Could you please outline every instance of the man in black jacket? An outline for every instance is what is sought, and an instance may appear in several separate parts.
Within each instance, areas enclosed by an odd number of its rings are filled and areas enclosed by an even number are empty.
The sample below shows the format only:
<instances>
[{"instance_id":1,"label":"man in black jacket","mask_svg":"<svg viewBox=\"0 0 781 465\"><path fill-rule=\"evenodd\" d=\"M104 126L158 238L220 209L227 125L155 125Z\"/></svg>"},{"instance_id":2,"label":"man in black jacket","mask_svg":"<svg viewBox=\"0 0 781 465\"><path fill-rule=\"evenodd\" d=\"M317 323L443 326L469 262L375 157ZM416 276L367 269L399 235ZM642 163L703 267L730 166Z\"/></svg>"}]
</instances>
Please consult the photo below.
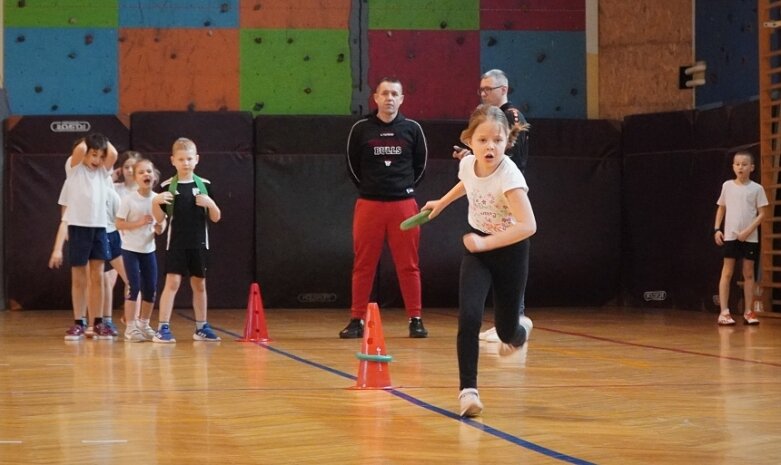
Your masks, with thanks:
<instances>
[{"instance_id":1,"label":"man in black jacket","mask_svg":"<svg viewBox=\"0 0 781 465\"><path fill-rule=\"evenodd\" d=\"M509 84L508 79L504 72L498 69L492 69L481 75L478 93L482 103L499 107L504 112L510 126L518 125L527 129L520 133L514 145L507 148L506 153L515 163L524 175L528 159L529 141L528 123L524 116L516 106L508 100ZM453 157L459 159L471 152L467 149L454 147Z\"/></svg>"},{"instance_id":2,"label":"man in black jacket","mask_svg":"<svg viewBox=\"0 0 781 465\"><path fill-rule=\"evenodd\" d=\"M404 99L402 85L397 79L383 78L375 89L374 100L378 108L376 112L354 124L348 137L347 163L351 177L360 192L354 211L353 230L354 258L352 277L351 321L338 335L342 338L358 338L363 336L363 325L377 267L386 238L393 258L402 295L409 320L409 337L424 338L428 335L421 318L421 286L418 251L420 236L420 228L401 231L398 224L419 211L414 195L416 187L422 178L427 162L427 148L425 136L419 124L405 117L398 111Z\"/></svg>"}]
</instances>

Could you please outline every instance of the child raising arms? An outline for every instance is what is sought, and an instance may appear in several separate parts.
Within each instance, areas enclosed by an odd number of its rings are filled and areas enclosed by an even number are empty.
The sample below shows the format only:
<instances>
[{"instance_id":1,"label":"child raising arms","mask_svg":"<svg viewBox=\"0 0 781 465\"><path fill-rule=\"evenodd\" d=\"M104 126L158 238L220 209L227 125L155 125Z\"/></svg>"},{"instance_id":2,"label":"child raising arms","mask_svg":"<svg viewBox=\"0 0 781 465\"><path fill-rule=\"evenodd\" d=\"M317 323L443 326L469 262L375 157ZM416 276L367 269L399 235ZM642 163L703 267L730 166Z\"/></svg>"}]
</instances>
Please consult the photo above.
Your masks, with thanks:
<instances>
[{"instance_id":1,"label":"child raising arms","mask_svg":"<svg viewBox=\"0 0 781 465\"><path fill-rule=\"evenodd\" d=\"M519 169L505 154L506 145L514 143L521 129L518 125L510 129L505 115L499 108L481 104L471 115L468 126L461 134L461 141L470 147L474 155L462 158L459 167L459 182L439 200L427 202L423 209L431 209L430 218L436 217L452 202L466 194L468 201L468 221L472 231L462 237L466 252L461 261L459 291L459 320L457 342L460 383L460 416L472 417L479 415L483 408L477 389L477 369L479 349L478 337L488 293L492 286L496 329L500 340L499 355L509 355L521 348L528 340L532 327L532 321L522 313L528 267L529 239L536 231L536 220L527 194L528 186Z\"/></svg>"},{"instance_id":2,"label":"child raising arms","mask_svg":"<svg viewBox=\"0 0 781 465\"><path fill-rule=\"evenodd\" d=\"M67 177L58 203L64 207L63 221L67 225L68 251L72 272L72 296L74 315L74 324L66 331L65 340L76 341L84 338L84 323L82 319L88 307L99 314L103 303L103 283L104 261L110 258L106 229L107 225L106 207L108 199L108 185L107 178L117 157L117 151L104 135L92 132L74 147L66 167Z\"/></svg>"}]
</instances>

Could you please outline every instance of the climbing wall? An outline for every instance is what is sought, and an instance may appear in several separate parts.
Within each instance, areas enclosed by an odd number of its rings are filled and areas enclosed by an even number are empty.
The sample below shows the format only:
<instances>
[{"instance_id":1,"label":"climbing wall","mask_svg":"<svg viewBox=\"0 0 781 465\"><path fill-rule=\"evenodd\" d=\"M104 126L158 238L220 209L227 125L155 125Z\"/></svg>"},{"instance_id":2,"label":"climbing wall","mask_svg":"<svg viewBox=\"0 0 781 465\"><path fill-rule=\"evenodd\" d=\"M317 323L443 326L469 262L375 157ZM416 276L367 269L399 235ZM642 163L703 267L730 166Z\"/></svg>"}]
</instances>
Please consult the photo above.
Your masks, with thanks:
<instances>
[{"instance_id":1,"label":"climbing wall","mask_svg":"<svg viewBox=\"0 0 781 465\"><path fill-rule=\"evenodd\" d=\"M397 76L405 86L404 114L417 118L455 118L467 116L479 101L477 91L479 74L489 69L500 68L509 75L511 92L510 97L528 117L586 117L586 103L585 0L561 0L556 2L528 1L521 4L498 0L421 2L412 0L386 0L372 2L368 15L368 37L369 51L368 82L375 83L383 76Z\"/></svg>"},{"instance_id":2,"label":"climbing wall","mask_svg":"<svg viewBox=\"0 0 781 465\"><path fill-rule=\"evenodd\" d=\"M4 46L5 84L12 114L116 114L117 88L117 0L85 0L77 3L52 0L33 1L6 1L4 13Z\"/></svg>"},{"instance_id":3,"label":"climbing wall","mask_svg":"<svg viewBox=\"0 0 781 465\"><path fill-rule=\"evenodd\" d=\"M229 110L239 108L238 72L239 56L237 30L233 29L138 29L121 29L119 40L119 75L120 91L119 112L125 114L145 110Z\"/></svg>"},{"instance_id":4,"label":"climbing wall","mask_svg":"<svg viewBox=\"0 0 781 465\"><path fill-rule=\"evenodd\" d=\"M757 16L757 1L736 1L697 2L695 16L695 59L707 62L706 85L696 89L696 106L722 102L731 102L758 95L759 91L759 70Z\"/></svg>"},{"instance_id":5,"label":"climbing wall","mask_svg":"<svg viewBox=\"0 0 781 465\"><path fill-rule=\"evenodd\" d=\"M13 114L130 114L137 111L188 111L243 110L266 115L360 115L373 107L371 93L379 77L396 76L403 82L406 96L403 111L413 118L464 118L479 101L476 91L479 74L490 68L502 68L509 74L512 99L530 117L586 117L585 0L573 0L509 2L505 0L371 0L98 0L68 1L46 0L5 0L5 76L11 110Z\"/></svg>"}]
</instances>

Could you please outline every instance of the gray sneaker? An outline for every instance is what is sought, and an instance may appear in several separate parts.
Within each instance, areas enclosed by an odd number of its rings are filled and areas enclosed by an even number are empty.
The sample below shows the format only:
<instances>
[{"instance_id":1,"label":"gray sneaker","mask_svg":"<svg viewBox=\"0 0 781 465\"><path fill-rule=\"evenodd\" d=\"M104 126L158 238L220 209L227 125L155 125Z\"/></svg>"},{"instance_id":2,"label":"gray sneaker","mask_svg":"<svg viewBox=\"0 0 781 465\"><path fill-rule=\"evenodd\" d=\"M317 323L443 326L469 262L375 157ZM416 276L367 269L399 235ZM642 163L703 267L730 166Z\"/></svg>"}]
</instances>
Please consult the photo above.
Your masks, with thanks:
<instances>
[{"instance_id":1,"label":"gray sneaker","mask_svg":"<svg viewBox=\"0 0 781 465\"><path fill-rule=\"evenodd\" d=\"M153 341L156 331L147 323L142 323L140 320L136 320L136 326L138 330L142 333L147 341Z\"/></svg>"},{"instance_id":2,"label":"gray sneaker","mask_svg":"<svg viewBox=\"0 0 781 465\"><path fill-rule=\"evenodd\" d=\"M144 342L147 340L145 336L138 328L133 325L127 327L124 333L125 341L130 342Z\"/></svg>"}]
</instances>

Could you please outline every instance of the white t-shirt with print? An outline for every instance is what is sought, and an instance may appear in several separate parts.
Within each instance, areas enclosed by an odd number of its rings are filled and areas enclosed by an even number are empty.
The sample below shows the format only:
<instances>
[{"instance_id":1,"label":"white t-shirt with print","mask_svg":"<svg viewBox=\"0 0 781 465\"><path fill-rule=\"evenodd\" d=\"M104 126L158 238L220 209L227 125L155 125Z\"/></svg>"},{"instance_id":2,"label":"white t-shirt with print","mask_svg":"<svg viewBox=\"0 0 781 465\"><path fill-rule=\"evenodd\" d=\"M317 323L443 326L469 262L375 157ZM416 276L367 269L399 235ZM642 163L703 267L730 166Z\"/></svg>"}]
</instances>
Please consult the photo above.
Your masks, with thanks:
<instances>
[{"instance_id":1,"label":"white t-shirt with print","mask_svg":"<svg viewBox=\"0 0 781 465\"><path fill-rule=\"evenodd\" d=\"M493 234L501 232L517 222L512 215L509 205L504 194L511 190L520 188L527 192L529 188L523 175L513 161L505 155L494 173L484 177L478 177L475 173L476 156L466 156L460 161L458 177L464 184L469 204L468 211L468 222L470 226L487 234Z\"/></svg>"}]
</instances>

